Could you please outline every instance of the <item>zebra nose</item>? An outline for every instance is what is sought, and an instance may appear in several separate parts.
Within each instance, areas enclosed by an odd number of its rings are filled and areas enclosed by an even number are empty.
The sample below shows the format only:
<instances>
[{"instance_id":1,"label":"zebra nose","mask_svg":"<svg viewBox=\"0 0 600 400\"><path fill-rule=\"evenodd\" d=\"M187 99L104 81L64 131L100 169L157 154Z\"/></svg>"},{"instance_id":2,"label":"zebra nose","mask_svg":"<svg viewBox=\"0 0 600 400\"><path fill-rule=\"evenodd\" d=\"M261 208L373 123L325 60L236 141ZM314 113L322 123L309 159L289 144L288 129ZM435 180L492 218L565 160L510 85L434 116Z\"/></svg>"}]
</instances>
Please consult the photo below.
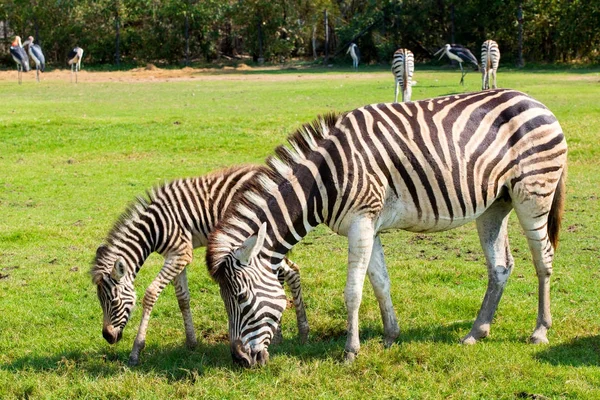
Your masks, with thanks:
<instances>
[{"instance_id":1,"label":"zebra nose","mask_svg":"<svg viewBox=\"0 0 600 400\"><path fill-rule=\"evenodd\" d=\"M262 367L262 366L266 365L269 360L269 354L267 350L267 348L263 348L263 349L254 355L255 362L260 366Z\"/></svg>"},{"instance_id":2,"label":"zebra nose","mask_svg":"<svg viewBox=\"0 0 600 400\"><path fill-rule=\"evenodd\" d=\"M248 346L244 346L241 340L237 339L231 343L231 352L233 361L240 366L244 368L250 368L255 364L255 360L251 359L250 352Z\"/></svg>"},{"instance_id":3,"label":"zebra nose","mask_svg":"<svg viewBox=\"0 0 600 400\"><path fill-rule=\"evenodd\" d=\"M118 329L116 329L111 325L109 325L104 328L102 332L103 336L108 343L110 344L114 344L118 342L122 337L122 330Z\"/></svg>"}]
</instances>

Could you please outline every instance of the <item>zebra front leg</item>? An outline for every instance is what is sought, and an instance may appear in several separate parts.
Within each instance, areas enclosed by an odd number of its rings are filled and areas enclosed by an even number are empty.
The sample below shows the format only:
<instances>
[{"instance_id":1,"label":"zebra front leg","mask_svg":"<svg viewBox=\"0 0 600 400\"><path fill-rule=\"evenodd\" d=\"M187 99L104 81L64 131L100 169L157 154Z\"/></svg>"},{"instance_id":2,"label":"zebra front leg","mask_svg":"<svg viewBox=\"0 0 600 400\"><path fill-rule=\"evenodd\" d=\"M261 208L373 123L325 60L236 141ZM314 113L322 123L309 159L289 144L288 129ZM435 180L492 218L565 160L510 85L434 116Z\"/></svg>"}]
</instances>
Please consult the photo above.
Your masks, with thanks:
<instances>
[{"instance_id":1,"label":"zebra front leg","mask_svg":"<svg viewBox=\"0 0 600 400\"><path fill-rule=\"evenodd\" d=\"M379 235L375 237L371 257L369 264L367 273L380 307L381 314L384 327L384 347L390 347L395 341L400 333L396 315L393 306L390 293L390 280L385 262L383 249Z\"/></svg>"},{"instance_id":2,"label":"zebra front leg","mask_svg":"<svg viewBox=\"0 0 600 400\"><path fill-rule=\"evenodd\" d=\"M360 349L359 328L358 319L364 282L372 252L374 240L374 230L372 222L365 218L361 218L351 225L348 234L348 261L347 280L344 295L348 315L347 326L347 339L345 347L345 358L346 362L352 362L356 357Z\"/></svg>"},{"instance_id":3,"label":"zebra front leg","mask_svg":"<svg viewBox=\"0 0 600 400\"><path fill-rule=\"evenodd\" d=\"M307 342L309 331L309 324L307 319L305 305L303 301L299 270L298 266L289 259L285 258L282 263L282 267L285 281L288 285L292 293L297 321L298 332L300 337L300 341L303 343Z\"/></svg>"},{"instance_id":4,"label":"zebra front leg","mask_svg":"<svg viewBox=\"0 0 600 400\"><path fill-rule=\"evenodd\" d=\"M146 290L142 303L143 309L142 319L130 355L128 363L131 366L137 365L139 361L139 356L145 345L145 339L149 321L152 309L158 297L167 284L174 280L185 268L187 264L191 261L191 255L188 261L182 261L177 263L173 263L167 260L158 275Z\"/></svg>"},{"instance_id":5,"label":"zebra front leg","mask_svg":"<svg viewBox=\"0 0 600 400\"><path fill-rule=\"evenodd\" d=\"M485 254L488 273L488 286L479 312L471 330L466 336L461 339L462 344L474 344L477 340L488 336L494 315L513 267L514 261L509 248L507 225L512 206L509 202L498 198L477 220L477 228L481 245Z\"/></svg>"},{"instance_id":6,"label":"zebra front leg","mask_svg":"<svg viewBox=\"0 0 600 400\"><path fill-rule=\"evenodd\" d=\"M190 305L190 296L187 277L187 268L183 268L185 269L175 278L173 282L178 303L183 318L186 338L186 346L190 349L194 349L197 345L197 340L194 328Z\"/></svg>"}]
</instances>

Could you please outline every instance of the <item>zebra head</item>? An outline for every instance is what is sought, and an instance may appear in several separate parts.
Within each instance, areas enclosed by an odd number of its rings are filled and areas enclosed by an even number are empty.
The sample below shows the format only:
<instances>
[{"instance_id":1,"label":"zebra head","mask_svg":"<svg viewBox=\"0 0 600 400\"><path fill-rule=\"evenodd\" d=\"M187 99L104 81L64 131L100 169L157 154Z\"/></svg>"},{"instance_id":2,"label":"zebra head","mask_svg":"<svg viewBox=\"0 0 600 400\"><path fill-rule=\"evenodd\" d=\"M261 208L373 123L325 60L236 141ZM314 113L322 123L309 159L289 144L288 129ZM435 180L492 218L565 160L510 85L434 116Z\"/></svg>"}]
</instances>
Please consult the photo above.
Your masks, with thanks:
<instances>
[{"instance_id":1,"label":"zebra head","mask_svg":"<svg viewBox=\"0 0 600 400\"><path fill-rule=\"evenodd\" d=\"M103 312L103 328L102 333L104 338L111 344L118 342L122 337L122 332L130 317L136 302L136 295L133 283L132 270L135 271L134 267L129 267L125 257L121 256L112 246L101 245L97 250L94 265L91 272L93 281L97 286L97 293Z\"/></svg>"},{"instance_id":2,"label":"zebra head","mask_svg":"<svg viewBox=\"0 0 600 400\"><path fill-rule=\"evenodd\" d=\"M231 248L217 260L208 255L207 260L209 268L214 279L219 283L221 296L225 304L229 322L229 337L233 361L243 367L261 366L266 364L269 358L268 347L274 336L287 303L286 296L277 274L271 265L260 253L263 246L266 234L266 224L263 224L258 233L247 239L237 248Z\"/></svg>"}]
</instances>

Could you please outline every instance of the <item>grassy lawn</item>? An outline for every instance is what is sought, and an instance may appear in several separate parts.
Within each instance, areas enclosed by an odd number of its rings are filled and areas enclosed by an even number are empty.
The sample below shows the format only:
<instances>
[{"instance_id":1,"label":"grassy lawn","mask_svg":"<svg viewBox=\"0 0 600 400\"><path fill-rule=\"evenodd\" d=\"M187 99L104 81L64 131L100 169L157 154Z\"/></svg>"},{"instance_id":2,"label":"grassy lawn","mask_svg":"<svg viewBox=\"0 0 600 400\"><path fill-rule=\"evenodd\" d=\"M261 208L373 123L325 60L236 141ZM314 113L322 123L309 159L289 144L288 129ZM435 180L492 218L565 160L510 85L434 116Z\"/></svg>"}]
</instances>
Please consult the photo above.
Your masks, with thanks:
<instances>
[{"instance_id":1,"label":"grassy lawn","mask_svg":"<svg viewBox=\"0 0 600 400\"><path fill-rule=\"evenodd\" d=\"M399 231L382 235L393 288L392 295L403 334L391 348L383 349L381 316L368 282L361 311L361 354L352 366L342 363L346 316L343 297L346 269L346 239L320 226L295 247L290 257L300 265L311 333L308 344L299 344L293 310L287 310L283 320L284 344L271 347L271 362L263 369L242 370L232 365L227 338L227 319L218 288L206 272L203 249L198 249L189 270L192 310L200 345L194 350L185 349L183 326L172 286L165 289L154 310L139 367L126 367L142 308L136 309L120 343L111 347L101 336L102 314L88 271L95 251L127 204L151 186L176 177L193 176L236 163L260 162L297 127L328 111L345 111L367 104L394 100L393 78L386 69L370 69L365 72L334 71L230 74L224 79L147 82L86 81L82 73L78 86L50 78L36 85L29 74L20 87L14 81L0 80L0 345L0 398L126 398L149 399L184 398L323 398L453 398L549 398L600 399L600 151L600 71L499 71L498 85L522 90L546 104L558 116L569 143L568 200L559 250L555 260L551 294L554 325L549 334L551 345L531 346L525 342L536 323L537 281L526 243L513 215L511 222L511 244L516 265L495 318L490 337L473 346L460 346L457 341L469 331L486 289L486 268L473 224L443 234L417 235ZM479 89L480 75L468 73L465 88L458 85L461 73L451 70L422 70L416 69L413 100ZM139 300L160 268L162 258L155 255L147 261L136 282Z\"/></svg>"}]
</instances>

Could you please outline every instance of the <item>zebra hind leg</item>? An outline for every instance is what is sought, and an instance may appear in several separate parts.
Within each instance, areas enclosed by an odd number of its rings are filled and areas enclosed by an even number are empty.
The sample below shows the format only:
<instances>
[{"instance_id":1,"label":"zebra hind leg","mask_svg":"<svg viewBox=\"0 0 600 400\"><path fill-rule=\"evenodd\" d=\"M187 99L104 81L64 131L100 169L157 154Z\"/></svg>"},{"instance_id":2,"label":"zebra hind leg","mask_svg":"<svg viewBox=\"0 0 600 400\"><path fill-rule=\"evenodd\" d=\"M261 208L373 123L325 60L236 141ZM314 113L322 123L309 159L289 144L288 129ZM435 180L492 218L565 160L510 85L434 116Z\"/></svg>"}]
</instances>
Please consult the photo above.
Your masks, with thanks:
<instances>
[{"instance_id":1,"label":"zebra hind leg","mask_svg":"<svg viewBox=\"0 0 600 400\"><path fill-rule=\"evenodd\" d=\"M398 337L400 333L396 315L393 306L390 293L390 281L385 262L383 248L379 236L377 236L374 241L373 249L367 272L370 281L379 305L384 328L384 347L390 347Z\"/></svg>"},{"instance_id":2,"label":"zebra hind leg","mask_svg":"<svg viewBox=\"0 0 600 400\"><path fill-rule=\"evenodd\" d=\"M173 282L178 303L183 318L186 337L186 346L191 349L194 349L197 345L197 340L194 328L190 305L190 296L187 277L187 268L185 268L174 280Z\"/></svg>"},{"instance_id":3,"label":"zebra hind leg","mask_svg":"<svg viewBox=\"0 0 600 400\"><path fill-rule=\"evenodd\" d=\"M513 258L510 252L507 228L509 216L512 206L508 199L499 198L476 220L477 228L481 245L485 255L488 274L488 286L482 304L472 328L468 334L460 340L462 344L474 344L480 339L488 336L493 318L514 264Z\"/></svg>"}]
</instances>

